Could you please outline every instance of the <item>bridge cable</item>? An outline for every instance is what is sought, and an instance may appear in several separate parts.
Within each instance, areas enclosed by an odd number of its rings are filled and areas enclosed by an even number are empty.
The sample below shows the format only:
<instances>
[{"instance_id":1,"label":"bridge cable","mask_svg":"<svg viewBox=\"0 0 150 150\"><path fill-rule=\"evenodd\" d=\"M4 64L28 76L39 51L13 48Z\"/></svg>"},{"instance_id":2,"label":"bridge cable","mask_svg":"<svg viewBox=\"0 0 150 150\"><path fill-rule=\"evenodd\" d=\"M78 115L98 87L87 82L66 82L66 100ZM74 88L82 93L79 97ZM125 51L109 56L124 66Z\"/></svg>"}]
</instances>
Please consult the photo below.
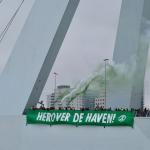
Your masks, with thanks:
<instances>
[{"instance_id":1,"label":"bridge cable","mask_svg":"<svg viewBox=\"0 0 150 150\"><path fill-rule=\"evenodd\" d=\"M19 11L25 0L22 0L22 1L18 8L17 8L15 12L8 23L4 29L0 34L0 43L1 43L6 34L8 30L12 24L16 16ZM0 1L1 2L4 0Z\"/></svg>"}]
</instances>

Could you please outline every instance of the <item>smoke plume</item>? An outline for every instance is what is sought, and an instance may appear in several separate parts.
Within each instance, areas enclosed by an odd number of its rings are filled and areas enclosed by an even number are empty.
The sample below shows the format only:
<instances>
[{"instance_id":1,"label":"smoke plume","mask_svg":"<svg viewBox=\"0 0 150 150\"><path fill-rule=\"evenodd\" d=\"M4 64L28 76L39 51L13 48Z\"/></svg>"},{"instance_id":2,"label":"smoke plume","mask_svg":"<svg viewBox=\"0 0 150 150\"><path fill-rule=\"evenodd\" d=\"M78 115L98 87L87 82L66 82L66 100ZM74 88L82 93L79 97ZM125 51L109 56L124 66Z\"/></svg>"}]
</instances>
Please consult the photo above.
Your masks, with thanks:
<instances>
[{"instance_id":1,"label":"smoke plume","mask_svg":"<svg viewBox=\"0 0 150 150\"><path fill-rule=\"evenodd\" d=\"M91 90L97 90L101 88L101 87L106 85L104 85L105 79L105 68L104 63L103 63L98 66L100 67L97 67L96 71L95 71L89 75L86 79L82 80L81 81L69 94L64 97L63 98L61 102L62 102L62 105L67 105L77 97L84 93L89 89L94 88ZM109 86L109 81L114 82L115 82L115 85L118 86L122 84L126 84L130 79L134 69L130 66L130 67L124 64L120 64L118 65L111 63L113 64L107 64L106 71L107 82L107 86Z\"/></svg>"}]
</instances>

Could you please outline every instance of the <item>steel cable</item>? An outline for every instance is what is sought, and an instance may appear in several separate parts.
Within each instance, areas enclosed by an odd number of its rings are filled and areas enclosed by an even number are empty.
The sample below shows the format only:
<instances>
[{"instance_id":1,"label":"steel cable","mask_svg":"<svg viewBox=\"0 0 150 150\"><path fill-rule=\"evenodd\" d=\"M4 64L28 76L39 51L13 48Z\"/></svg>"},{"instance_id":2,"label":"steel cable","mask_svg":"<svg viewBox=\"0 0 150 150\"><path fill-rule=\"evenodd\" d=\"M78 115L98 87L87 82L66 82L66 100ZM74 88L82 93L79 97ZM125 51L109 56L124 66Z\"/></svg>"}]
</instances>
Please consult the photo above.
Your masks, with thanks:
<instances>
[{"instance_id":1,"label":"steel cable","mask_svg":"<svg viewBox=\"0 0 150 150\"><path fill-rule=\"evenodd\" d=\"M1 43L5 36L7 32L14 20L14 19L19 11L25 0L22 0L21 4L19 6L13 15L8 23L4 29L0 34L0 43ZM0 1L0 4L2 1L4 0Z\"/></svg>"}]
</instances>

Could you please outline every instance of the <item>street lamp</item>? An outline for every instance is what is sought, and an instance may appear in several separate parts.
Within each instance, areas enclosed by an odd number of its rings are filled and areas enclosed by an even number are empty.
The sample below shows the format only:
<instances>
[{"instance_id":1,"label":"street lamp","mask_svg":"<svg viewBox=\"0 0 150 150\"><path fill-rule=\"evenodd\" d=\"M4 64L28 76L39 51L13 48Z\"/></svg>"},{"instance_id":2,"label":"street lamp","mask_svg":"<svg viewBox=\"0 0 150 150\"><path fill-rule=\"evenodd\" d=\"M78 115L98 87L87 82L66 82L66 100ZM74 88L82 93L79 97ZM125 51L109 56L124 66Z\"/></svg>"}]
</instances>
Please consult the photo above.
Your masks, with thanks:
<instances>
[{"instance_id":1,"label":"street lamp","mask_svg":"<svg viewBox=\"0 0 150 150\"><path fill-rule=\"evenodd\" d=\"M54 73L54 98L56 102L56 94L57 82L57 77L58 73L54 72L53 75Z\"/></svg>"},{"instance_id":2,"label":"street lamp","mask_svg":"<svg viewBox=\"0 0 150 150\"><path fill-rule=\"evenodd\" d=\"M106 94L107 90L107 72L106 71L107 67L106 69L107 65L107 61L110 59L104 59L105 65L105 110L106 108L106 102L107 92Z\"/></svg>"}]
</instances>

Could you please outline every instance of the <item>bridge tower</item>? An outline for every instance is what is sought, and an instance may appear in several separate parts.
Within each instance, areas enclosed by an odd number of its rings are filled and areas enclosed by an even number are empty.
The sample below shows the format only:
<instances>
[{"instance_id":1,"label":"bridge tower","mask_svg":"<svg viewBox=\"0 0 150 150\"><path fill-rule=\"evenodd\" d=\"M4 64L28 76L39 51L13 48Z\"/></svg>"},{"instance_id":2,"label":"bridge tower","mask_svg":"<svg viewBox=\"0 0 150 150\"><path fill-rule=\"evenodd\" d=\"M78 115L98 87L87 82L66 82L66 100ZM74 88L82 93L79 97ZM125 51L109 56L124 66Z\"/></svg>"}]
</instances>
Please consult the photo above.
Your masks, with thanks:
<instances>
[{"instance_id":1,"label":"bridge tower","mask_svg":"<svg viewBox=\"0 0 150 150\"><path fill-rule=\"evenodd\" d=\"M149 44L148 30L150 29L150 1L148 0L123 0L121 10L120 17L117 34L115 47L113 57L113 61L117 64L125 64L129 66L130 66L130 71L131 71L135 70L129 82L124 85L121 87L117 87L113 84L111 87L110 94L110 98L109 96L110 101L109 105L113 106L114 107L120 107L139 108L143 107L143 95L144 85L145 69L147 60Z\"/></svg>"}]
</instances>

